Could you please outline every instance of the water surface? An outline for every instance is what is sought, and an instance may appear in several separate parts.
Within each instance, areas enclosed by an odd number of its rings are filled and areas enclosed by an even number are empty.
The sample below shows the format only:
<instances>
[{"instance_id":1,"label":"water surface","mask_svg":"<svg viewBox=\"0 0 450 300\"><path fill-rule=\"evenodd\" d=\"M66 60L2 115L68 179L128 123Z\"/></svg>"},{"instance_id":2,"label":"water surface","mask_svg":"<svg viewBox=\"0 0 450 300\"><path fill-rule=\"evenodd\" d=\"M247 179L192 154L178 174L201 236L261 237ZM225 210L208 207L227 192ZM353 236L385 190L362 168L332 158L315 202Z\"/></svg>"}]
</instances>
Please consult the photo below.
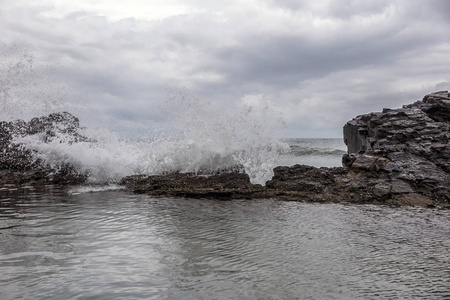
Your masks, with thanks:
<instances>
[{"instance_id":1,"label":"water surface","mask_svg":"<svg viewBox=\"0 0 450 300\"><path fill-rule=\"evenodd\" d=\"M110 191L90 193L75 193L49 186L43 192L31 188L16 191L0 190L0 299L312 299L443 299L450 296L450 238L450 212L428 209L390 207L365 205L315 204L279 201L272 199L244 201L238 200L226 201L161 198L132 194L122 191Z\"/></svg>"}]
</instances>

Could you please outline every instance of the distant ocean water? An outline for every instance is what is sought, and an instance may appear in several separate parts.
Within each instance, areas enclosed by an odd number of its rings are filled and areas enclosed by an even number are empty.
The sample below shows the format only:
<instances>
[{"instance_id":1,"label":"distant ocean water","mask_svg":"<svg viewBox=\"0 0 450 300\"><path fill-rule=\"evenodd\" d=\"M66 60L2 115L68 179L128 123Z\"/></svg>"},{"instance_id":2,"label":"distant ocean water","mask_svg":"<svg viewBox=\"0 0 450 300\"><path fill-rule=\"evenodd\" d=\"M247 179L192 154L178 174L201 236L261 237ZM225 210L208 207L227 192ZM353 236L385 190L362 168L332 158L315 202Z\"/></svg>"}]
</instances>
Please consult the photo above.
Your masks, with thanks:
<instances>
[{"instance_id":1,"label":"distant ocean water","mask_svg":"<svg viewBox=\"0 0 450 300\"><path fill-rule=\"evenodd\" d=\"M336 139L318 138L291 138L282 140L289 145L289 150L285 153L281 154L277 163L280 165L290 166L296 164L303 164L318 167L335 167L342 166L342 156L346 153L347 149L346 146L341 138Z\"/></svg>"}]
</instances>

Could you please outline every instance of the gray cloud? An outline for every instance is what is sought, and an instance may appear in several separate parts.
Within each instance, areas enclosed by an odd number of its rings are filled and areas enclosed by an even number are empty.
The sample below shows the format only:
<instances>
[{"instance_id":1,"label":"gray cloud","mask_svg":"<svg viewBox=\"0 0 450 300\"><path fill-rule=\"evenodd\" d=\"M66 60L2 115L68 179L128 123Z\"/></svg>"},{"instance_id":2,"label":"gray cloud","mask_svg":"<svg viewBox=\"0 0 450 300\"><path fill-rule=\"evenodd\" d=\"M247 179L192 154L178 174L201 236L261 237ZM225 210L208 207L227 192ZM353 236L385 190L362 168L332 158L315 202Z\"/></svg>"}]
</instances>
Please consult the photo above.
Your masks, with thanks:
<instances>
[{"instance_id":1,"label":"gray cloud","mask_svg":"<svg viewBox=\"0 0 450 300\"><path fill-rule=\"evenodd\" d=\"M255 3L230 2L220 5L201 6L201 2L192 2L194 12L171 16L156 20L146 20L130 17L113 21L95 11L72 11L66 14L54 16L54 5L41 5L40 1L3 4L0 10L0 33L7 45L16 44L34 54L37 62L34 67L36 74L53 70L55 79L82 96L86 110L82 115L87 125L102 119L102 125L121 131L120 125L127 128L153 126L164 119L158 111L172 86L184 86L200 97L233 104L250 95L261 95L286 116L288 136L339 136L343 123L357 114L380 109L386 106L397 106L416 99L450 82L446 68L449 64L450 39L447 35L449 2L443 0L415 1L278 1L268 0ZM12 54L4 53L3 59L13 59ZM68 101L76 102L73 95L67 97Z\"/></svg>"}]
</instances>

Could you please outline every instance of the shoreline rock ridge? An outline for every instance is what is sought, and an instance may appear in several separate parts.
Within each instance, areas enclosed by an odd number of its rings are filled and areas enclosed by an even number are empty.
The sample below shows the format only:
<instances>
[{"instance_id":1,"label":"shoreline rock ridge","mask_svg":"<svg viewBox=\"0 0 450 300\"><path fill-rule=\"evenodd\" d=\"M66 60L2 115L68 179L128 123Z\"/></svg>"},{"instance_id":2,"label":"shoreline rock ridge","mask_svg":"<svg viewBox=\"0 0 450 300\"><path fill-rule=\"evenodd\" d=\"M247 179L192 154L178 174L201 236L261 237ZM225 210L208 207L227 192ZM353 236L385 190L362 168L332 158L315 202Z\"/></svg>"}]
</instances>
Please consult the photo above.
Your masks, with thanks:
<instances>
[{"instance_id":1,"label":"shoreline rock ridge","mask_svg":"<svg viewBox=\"0 0 450 300\"><path fill-rule=\"evenodd\" d=\"M137 175L124 177L120 183L135 193L143 193L156 196L167 196L197 198L232 199L272 198L297 201L347 203L361 203L450 208L450 96L447 90L426 95L423 99L396 109L384 109L380 112L376 112L360 115L347 122L343 128L343 138L349 152L342 157L342 167L320 168L305 165L281 166L274 168L274 175L264 186L251 183L248 175L240 168L213 173L182 173L178 172L160 175ZM60 166L56 169L46 165L14 138L19 137L36 136L43 142L49 142L62 133L69 143L86 142L94 142L81 135L78 119L70 114L65 112L32 119L29 123L21 120L9 122L0 122L0 184L35 185L52 183L63 185L81 184L87 180L87 175L77 173L74 167L67 164Z\"/></svg>"},{"instance_id":2,"label":"shoreline rock ridge","mask_svg":"<svg viewBox=\"0 0 450 300\"><path fill-rule=\"evenodd\" d=\"M375 183L372 189L373 193L386 197L389 192L398 191L399 187L403 197L412 199L427 198L434 204L450 205L450 98L447 90L426 95L422 100L398 109L385 109L381 112L358 116L347 123L344 127L344 141L348 147L348 154L343 156L343 165L350 173L363 174L367 176L378 178L380 182L367 181L369 186ZM382 176L387 176L383 181Z\"/></svg>"},{"instance_id":3,"label":"shoreline rock ridge","mask_svg":"<svg viewBox=\"0 0 450 300\"><path fill-rule=\"evenodd\" d=\"M221 174L202 177L191 174L183 174L177 173L153 176L127 176L120 182L136 193L143 193L154 195L228 199L239 198L269 198L313 202L362 203L450 208L450 94L446 91L426 95L423 100L395 109L385 109L381 112L370 113L358 116L346 123L343 128L344 140L349 152L342 159L343 167L319 168L304 165L280 166L275 168L273 178L266 182L265 186L251 184L244 175L237 173L225 176Z\"/></svg>"}]
</instances>

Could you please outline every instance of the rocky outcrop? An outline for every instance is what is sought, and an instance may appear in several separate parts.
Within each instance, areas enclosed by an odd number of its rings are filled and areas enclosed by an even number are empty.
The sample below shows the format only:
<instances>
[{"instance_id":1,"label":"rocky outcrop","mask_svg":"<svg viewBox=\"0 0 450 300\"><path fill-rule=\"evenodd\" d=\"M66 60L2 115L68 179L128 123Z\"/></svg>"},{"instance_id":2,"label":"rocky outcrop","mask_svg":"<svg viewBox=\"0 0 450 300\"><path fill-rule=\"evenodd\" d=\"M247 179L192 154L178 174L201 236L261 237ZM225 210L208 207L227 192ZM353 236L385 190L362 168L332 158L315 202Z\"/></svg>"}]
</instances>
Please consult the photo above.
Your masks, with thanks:
<instances>
[{"instance_id":1,"label":"rocky outcrop","mask_svg":"<svg viewBox=\"0 0 450 300\"><path fill-rule=\"evenodd\" d=\"M249 176L244 173L238 173L228 172L220 174L200 175L192 173L181 173L177 172L163 175L145 176L129 176L122 179L121 184L126 186L131 189L136 193L143 193L160 196L170 196L196 198L236 199L265 197L265 190L261 185L251 184Z\"/></svg>"},{"instance_id":2,"label":"rocky outcrop","mask_svg":"<svg viewBox=\"0 0 450 300\"><path fill-rule=\"evenodd\" d=\"M273 179L266 182L266 186L252 185L245 174L235 173L223 175L197 176L193 174L172 174L144 177L127 177L121 182L137 193L145 193L153 195L162 195L229 199L234 198L263 198L274 197L280 199L317 202L364 203L450 208L450 101L448 92L438 92L424 97L424 99L398 109L385 109L381 112L371 113L359 116L344 125L344 140L348 148L348 153L343 158L343 167L335 168L318 168L302 165L275 168Z\"/></svg>"},{"instance_id":3,"label":"rocky outcrop","mask_svg":"<svg viewBox=\"0 0 450 300\"><path fill-rule=\"evenodd\" d=\"M398 194L416 194L430 199L435 203L450 203L450 100L448 92L439 92L427 95L422 100L398 109L385 109L381 112L359 116L348 122L344 127L344 140L348 147L348 154L343 157L343 164L349 170L349 174L358 174L364 177L370 176L384 180L385 187L402 185L404 192ZM385 194L379 187L375 191L385 198L387 191L392 190L384 187ZM373 182L370 186L376 185L380 187L380 183Z\"/></svg>"},{"instance_id":4,"label":"rocky outcrop","mask_svg":"<svg viewBox=\"0 0 450 300\"><path fill-rule=\"evenodd\" d=\"M0 122L0 184L41 184L45 183L64 184L76 184L84 182L87 177L83 174L79 174L74 170L72 166L66 164L57 166L57 168L45 165L40 159L36 158L35 152L27 148L17 140L24 137L32 136L45 143L51 142L58 137L63 137L64 141L70 144L76 142L85 141L88 139L79 134L79 121L76 117L66 112L62 113L56 113L33 119L29 122L18 120L10 122Z\"/></svg>"},{"instance_id":5,"label":"rocky outcrop","mask_svg":"<svg viewBox=\"0 0 450 300\"><path fill-rule=\"evenodd\" d=\"M344 125L344 140L348 148L348 153L342 157L343 167L331 168L318 168L302 165L275 167L273 178L266 182L265 186L251 184L249 176L239 167L214 173L200 172L196 174L179 172L162 175L146 176L131 176L123 178L121 183L136 193L143 193L159 196L226 199L275 198L295 201L365 203L450 208L450 97L448 92L440 92L427 95L422 100L398 109L390 109L358 116ZM84 182L88 177L83 174L78 174L70 164L50 167L36 157L35 153L20 143L20 137L34 137L46 144L62 137L66 143L89 141L79 133L79 120L68 113L61 113L33 119L29 122L20 121L8 122L0 122L0 184L36 184L43 183L76 184Z\"/></svg>"}]
</instances>

